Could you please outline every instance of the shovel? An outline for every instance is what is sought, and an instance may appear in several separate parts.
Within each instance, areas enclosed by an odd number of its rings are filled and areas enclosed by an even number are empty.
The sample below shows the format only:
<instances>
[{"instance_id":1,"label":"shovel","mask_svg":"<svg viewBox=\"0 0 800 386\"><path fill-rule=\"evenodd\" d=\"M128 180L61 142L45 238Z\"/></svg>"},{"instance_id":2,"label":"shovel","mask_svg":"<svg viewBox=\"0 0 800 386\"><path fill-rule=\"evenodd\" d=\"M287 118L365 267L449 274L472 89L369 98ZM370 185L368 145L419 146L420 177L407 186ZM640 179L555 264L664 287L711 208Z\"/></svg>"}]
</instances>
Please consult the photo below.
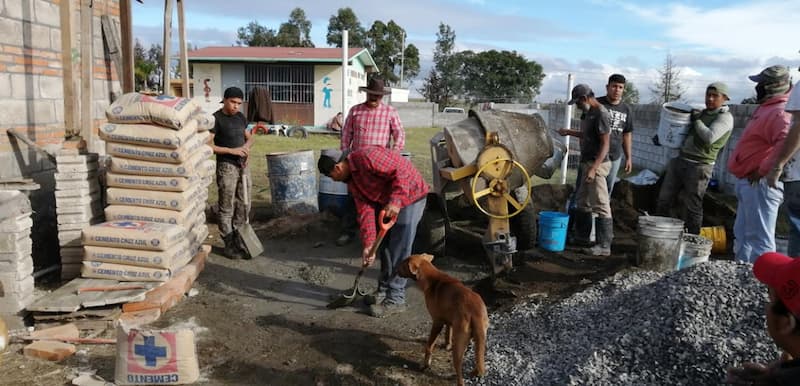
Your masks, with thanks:
<instances>
[{"instance_id":1,"label":"shovel","mask_svg":"<svg viewBox=\"0 0 800 386\"><path fill-rule=\"evenodd\" d=\"M242 175L241 173L243 189L246 205L245 211L246 213L246 219L245 223L237 227L234 231L235 239L237 239L244 250L244 251L250 258L258 256L264 251L263 245L253 229L249 222L250 205L248 185L248 177L244 172L244 168L242 168Z\"/></svg>"},{"instance_id":2,"label":"shovel","mask_svg":"<svg viewBox=\"0 0 800 386\"><path fill-rule=\"evenodd\" d=\"M363 265L356 276L352 289L341 295L327 305L327 308L333 309L343 307L352 304L357 297L366 295L366 293L357 286L367 267L367 265ZM376 239L372 245L369 254L374 255L387 232L395 223L397 220L397 216L387 220L385 216L385 211L381 210L379 214L379 231Z\"/></svg>"}]
</instances>

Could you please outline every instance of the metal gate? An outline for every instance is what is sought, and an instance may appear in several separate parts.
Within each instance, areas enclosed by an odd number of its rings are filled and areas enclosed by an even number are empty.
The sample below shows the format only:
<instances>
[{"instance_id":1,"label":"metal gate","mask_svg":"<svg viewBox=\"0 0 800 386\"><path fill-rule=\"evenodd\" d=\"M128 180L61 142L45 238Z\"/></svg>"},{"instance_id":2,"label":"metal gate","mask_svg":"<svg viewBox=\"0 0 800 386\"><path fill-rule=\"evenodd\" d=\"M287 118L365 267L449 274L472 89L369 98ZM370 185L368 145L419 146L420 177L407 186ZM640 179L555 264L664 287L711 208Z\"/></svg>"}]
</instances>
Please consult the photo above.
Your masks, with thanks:
<instances>
[{"instance_id":1,"label":"metal gate","mask_svg":"<svg viewBox=\"0 0 800 386\"><path fill-rule=\"evenodd\" d=\"M247 100L252 89L258 86L266 87L270 92L274 105L275 123L283 123L295 125L309 125L314 123L314 66L306 64L274 64L253 63L245 65L245 99Z\"/></svg>"}]
</instances>

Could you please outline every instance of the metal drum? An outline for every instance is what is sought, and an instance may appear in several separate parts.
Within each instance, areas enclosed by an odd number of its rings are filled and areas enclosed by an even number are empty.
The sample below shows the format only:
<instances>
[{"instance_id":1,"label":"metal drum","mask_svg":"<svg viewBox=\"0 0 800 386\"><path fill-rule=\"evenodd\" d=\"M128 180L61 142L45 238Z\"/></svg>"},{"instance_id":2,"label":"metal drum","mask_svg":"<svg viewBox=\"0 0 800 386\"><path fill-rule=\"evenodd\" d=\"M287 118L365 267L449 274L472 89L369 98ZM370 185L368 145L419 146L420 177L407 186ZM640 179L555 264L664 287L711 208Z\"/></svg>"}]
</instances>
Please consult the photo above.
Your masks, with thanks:
<instances>
[{"instance_id":1,"label":"metal drum","mask_svg":"<svg viewBox=\"0 0 800 386\"><path fill-rule=\"evenodd\" d=\"M273 209L276 216L284 216L294 214L318 213L317 192L316 165L313 150L300 150L302 151L270 153L266 155L269 182Z\"/></svg>"}]
</instances>

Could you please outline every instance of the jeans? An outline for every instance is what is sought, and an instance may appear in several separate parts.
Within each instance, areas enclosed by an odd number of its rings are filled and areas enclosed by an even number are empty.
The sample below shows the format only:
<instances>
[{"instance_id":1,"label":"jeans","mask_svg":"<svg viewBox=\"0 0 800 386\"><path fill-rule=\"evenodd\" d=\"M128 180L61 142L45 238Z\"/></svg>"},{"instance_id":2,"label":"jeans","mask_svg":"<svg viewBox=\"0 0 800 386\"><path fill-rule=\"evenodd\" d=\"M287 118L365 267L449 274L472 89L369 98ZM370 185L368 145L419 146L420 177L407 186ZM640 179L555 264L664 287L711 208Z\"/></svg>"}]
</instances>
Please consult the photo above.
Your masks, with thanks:
<instances>
[{"instance_id":1,"label":"jeans","mask_svg":"<svg viewBox=\"0 0 800 386\"><path fill-rule=\"evenodd\" d=\"M658 197L656 212L658 215L671 217L671 209L676 207L676 198L681 194L686 214L683 219L688 233L699 234L703 219L703 199L715 165L692 162L677 156L669 162L664 179ZM677 208L679 213L683 212L682 208Z\"/></svg>"},{"instance_id":2,"label":"jeans","mask_svg":"<svg viewBox=\"0 0 800 386\"><path fill-rule=\"evenodd\" d=\"M763 253L775 251L775 230L778 211L784 195L783 182L777 182L777 188L771 188L766 184L766 179L762 178L752 185L748 179L737 179L735 189L738 204L734 227L734 246L735 260L752 263Z\"/></svg>"},{"instance_id":3,"label":"jeans","mask_svg":"<svg viewBox=\"0 0 800 386\"><path fill-rule=\"evenodd\" d=\"M384 240L377 254L381 264L381 270L378 282L378 291L386 291L386 302L397 304L404 304L407 279L400 277L395 270L403 260L410 256L418 224L421 219L426 206L426 199L423 198L401 209L397 217L397 221L387 233Z\"/></svg>"},{"instance_id":4,"label":"jeans","mask_svg":"<svg viewBox=\"0 0 800 386\"><path fill-rule=\"evenodd\" d=\"M611 167L609 173L606 177L606 182L608 190L609 198L612 194L619 170L623 157L620 157L616 160L611 160Z\"/></svg>"},{"instance_id":5,"label":"jeans","mask_svg":"<svg viewBox=\"0 0 800 386\"><path fill-rule=\"evenodd\" d=\"M231 233L235 227L245 223L248 215L247 209L249 207L250 197L244 197L244 190L242 184L242 174L247 175L248 188L247 191L251 192L251 181L248 167L243 168L229 162L217 162L216 171L216 180L218 188L218 200L219 214L218 225L221 235L225 236Z\"/></svg>"},{"instance_id":6,"label":"jeans","mask_svg":"<svg viewBox=\"0 0 800 386\"><path fill-rule=\"evenodd\" d=\"M792 181L790 182L784 182L784 198L785 204L784 206L788 214L790 228L788 244L788 255L791 257L796 257L800 256L800 181Z\"/></svg>"}]
</instances>

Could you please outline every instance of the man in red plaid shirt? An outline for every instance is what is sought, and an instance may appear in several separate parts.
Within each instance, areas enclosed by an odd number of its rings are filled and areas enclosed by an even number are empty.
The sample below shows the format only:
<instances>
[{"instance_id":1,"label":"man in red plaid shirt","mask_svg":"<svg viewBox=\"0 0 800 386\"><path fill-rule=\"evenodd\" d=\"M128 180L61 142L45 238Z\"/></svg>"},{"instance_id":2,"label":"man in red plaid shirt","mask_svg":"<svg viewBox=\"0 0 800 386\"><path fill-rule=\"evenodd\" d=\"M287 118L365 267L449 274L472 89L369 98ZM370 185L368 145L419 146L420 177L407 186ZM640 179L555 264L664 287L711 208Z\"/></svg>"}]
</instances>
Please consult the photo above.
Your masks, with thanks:
<instances>
[{"instance_id":1,"label":"man in red plaid shirt","mask_svg":"<svg viewBox=\"0 0 800 386\"><path fill-rule=\"evenodd\" d=\"M400 262L410 255L418 224L425 208L428 187L422 176L414 167L411 162L398 152L379 146L370 146L354 151L338 161L326 155L320 157L318 167L320 172L336 181L346 182L350 193L354 200L359 222L363 249L362 256L364 265L370 265L375 261L376 255L369 255L370 248L376 239L378 214L383 209L389 218L397 217L397 222L389 231L377 252L380 256L381 266L378 289L374 303L370 305L370 315L378 317L383 317L405 310L405 289L407 279L399 277L395 271Z\"/></svg>"}]
</instances>

